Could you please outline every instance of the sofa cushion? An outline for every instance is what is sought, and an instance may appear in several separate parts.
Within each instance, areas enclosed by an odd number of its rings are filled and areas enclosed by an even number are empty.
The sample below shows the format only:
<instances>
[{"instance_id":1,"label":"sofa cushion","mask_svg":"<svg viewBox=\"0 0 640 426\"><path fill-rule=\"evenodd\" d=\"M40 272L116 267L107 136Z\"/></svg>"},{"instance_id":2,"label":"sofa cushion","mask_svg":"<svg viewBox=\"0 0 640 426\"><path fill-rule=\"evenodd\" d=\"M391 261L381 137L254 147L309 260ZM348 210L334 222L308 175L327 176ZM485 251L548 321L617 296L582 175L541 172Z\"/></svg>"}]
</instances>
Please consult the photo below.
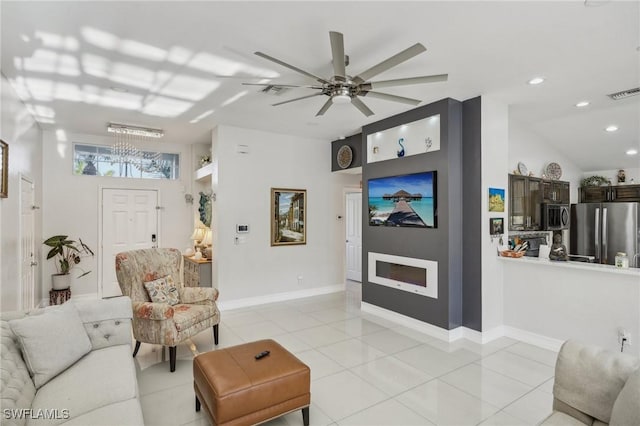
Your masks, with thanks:
<instances>
[{"instance_id":1,"label":"sofa cushion","mask_svg":"<svg viewBox=\"0 0 640 426\"><path fill-rule=\"evenodd\" d=\"M33 409L68 409L72 420L101 407L138 397L137 392L136 372L129 345L119 345L92 351L72 366L39 389L33 402ZM60 424L66 420L59 419L50 424Z\"/></svg>"},{"instance_id":2,"label":"sofa cushion","mask_svg":"<svg viewBox=\"0 0 640 426\"><path fill-rule=\"evenodd\" d=\"M612 352L592 346L587 346L575 341L570 340L564 343L558 355L555 372L555 377L553 393L555 398L589 415L606 423L610 423L611 413L615 401L630 375L637 369L640 362L639 358L629 355Z\"/></svg>"},{"instance_id":3,"label":"sofa cushion","mask_svg":"<svg viewBox=\"0 0 640 426\"><path fill-rule=\"evenodd\" d=\"M615 402L613 407L610 425L615 426L640 425L640 369L637 369L629 378L626 383Z\"/></svg>"},{"instance_id":4,"label":"sofa cushion","mask_svg":"<svg viewBox=\"0 0 640 426\"><path fill-rule=\"evenodd\" d=\"M39 388L78 360L92 349L91 344L79 315L74 305L69 302L59 307L47 309L40 315L34 315L9 321L12 330L17 338L26 364L33 378L35 386Z\"/></svg>"},{"instance_id":5,"label":"sofa cushion","mask_svg":"<svg viewBox=\"0 0 640 426\"><path fill-rule=\"evenodd\" d=\"M167 276L150 281L144 282L144 286L147 291L152 302L157 303L166 303L172 306L180 303L178 290L175 285L171 276Z\"/></svg>"},{"instance_id":6,"label":"sofa cushion","mask_svg":"<svg viewBox=\"0 0 640 426\"><path fill-rule=\"evenodd\" d=\"M31 407L31 403L35 395L36 391L35 387L17 344L16 338L9 325L8 321L4 320L0 322L0 352L1 356L0 369L0 406L3 410L10 409L26 409ZM20 426L26 424L26 419L17 419L19 418L6 419L3 412L1 422L3 426Z\"/></svg>"},{"instance_id":7,"label":"sofa cushion","mask_svg":"<svg viewBox=\"0 0 640 426\"><path fill-rule=\"evenodd\" d=\"M64 426L85 426L89 425L94 426L144 426L143 416L139 401L138 399L130 399L122 402L115 403L75 417L64 423Z\"/></svg>"}]
</instances>

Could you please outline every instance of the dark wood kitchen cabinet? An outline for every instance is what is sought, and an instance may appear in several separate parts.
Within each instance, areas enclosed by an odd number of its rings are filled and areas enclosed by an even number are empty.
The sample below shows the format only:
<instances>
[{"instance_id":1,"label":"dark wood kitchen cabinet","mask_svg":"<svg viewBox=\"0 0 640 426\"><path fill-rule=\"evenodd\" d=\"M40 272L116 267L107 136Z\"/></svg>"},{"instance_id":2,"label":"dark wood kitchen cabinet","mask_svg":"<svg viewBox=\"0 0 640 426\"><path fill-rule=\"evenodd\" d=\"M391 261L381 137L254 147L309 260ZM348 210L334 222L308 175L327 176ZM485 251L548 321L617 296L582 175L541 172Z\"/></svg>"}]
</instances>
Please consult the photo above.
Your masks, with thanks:
<instances>
[{"instance_id":1,"label":"dark wood kitchen cabinet","mask_svg":"<svg viewBox=\"0 0 640 426\"><path fill-rule=\"evenodd\" d=\"M627 202L640 201L640 185L619 185L615 186L595 186L581 187L579 190L580 202L584 203L593 202Z\"/></svg>"},{"instance_id":2,"label":"dark wood kitchen cabinet","mask_svg":"<svg viewBox=\"0 0 640 426\"><path fill-rule=\"evenodd\" d=\"M542 202L549 204L570 204L570 183L566 181L548 180L542 180Z\"/></svg>"},{"instance_id":3,"label":"dark wood kitchen cabinet","mask_svg":"<svg viewBox=\"0 0 640 426\"><path fill-rule=\"evenodd\" d=\"M542 179L533 177L517 175L509 175L509 195L510 199L509 206L509 230L532 231L541 229L542 222L541 217L542 189Z\"/></svg>"}]
</instances>

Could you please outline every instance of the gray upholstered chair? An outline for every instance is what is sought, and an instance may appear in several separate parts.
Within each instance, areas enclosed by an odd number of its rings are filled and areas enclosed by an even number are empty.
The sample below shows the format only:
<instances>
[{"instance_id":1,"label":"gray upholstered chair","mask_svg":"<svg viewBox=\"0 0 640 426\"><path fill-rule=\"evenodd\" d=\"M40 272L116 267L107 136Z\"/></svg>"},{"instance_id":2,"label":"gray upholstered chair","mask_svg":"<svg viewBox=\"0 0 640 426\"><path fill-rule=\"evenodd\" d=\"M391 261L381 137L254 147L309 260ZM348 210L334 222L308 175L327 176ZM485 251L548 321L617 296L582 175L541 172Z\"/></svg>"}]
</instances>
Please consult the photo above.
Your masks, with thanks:
<instances>
[{"instance_id":1,"label":"gray upholstered chair","mask_svg":"<svg viewBox=\"0 0 640 426\"><path fill-rule=\"evenodd\" d=\"M213 326L214 343L218 345L218 325L221 317L216 304L219 292L214 288L192 287L183 287L183 277L181 273L182 255L177 249L165 248L155 248L123 252L116 255L115 263L117 279L123 294L131 298L133 307L133 333L136 340L136 344L133 355L135 357L142 342L168 346L170 355L170 372L175 371L176 353L176 345L208 328ZM170 275L179 291L180 303L172 306L166 303L156 303L152 302L143 284Z\"/></svg>"},{"instance_id":2,"label":"gray upholstered chair","mask_svg":"<svg viewBox=\"0 0 640 426\"><path fill-rule=\"evenodd\" d=\"M597 347L586 345L570 340L563 344L557 359L553 391L554 398L553 413L540 424L547 426L569 426L598 425L625 426L640 425L640 359L636 356L607 351Z\"/></svg>"}]
</instances>

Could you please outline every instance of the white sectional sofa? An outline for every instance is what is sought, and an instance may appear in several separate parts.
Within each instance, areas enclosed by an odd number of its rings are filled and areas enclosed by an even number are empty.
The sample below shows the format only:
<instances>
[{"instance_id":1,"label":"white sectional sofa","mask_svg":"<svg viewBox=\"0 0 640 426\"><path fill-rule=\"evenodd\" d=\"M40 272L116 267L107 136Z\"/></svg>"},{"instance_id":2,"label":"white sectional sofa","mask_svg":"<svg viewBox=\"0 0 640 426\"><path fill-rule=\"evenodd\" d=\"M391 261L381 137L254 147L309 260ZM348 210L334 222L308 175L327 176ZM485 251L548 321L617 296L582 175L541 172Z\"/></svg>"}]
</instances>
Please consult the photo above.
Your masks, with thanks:
<instances>
[{"instance_id":1,"label":"white sectional sofa","mask_svg":"<svg viewBox=\"0 0 640 426\"><path fill-rule=\"evenodd\" d=\"M0 315L1 333L1 361L0 402L2 410L0 425L120 425L144 425L138 391L135 367L131 353L131 301L127 296L114 299L76 302L70 301L61 306L26 312L4 313ZM71 312L77 320L78 327L52 327L53 321L64 312ZM50 331L41 340L54 342L46 345L29 338L28 332L35 333L48 327ZM63 364L61 372L49 371L48 360L53 364L64 362L68 358L71 365L67 366ZM84 345L69 344L69 338L78 337ZM75 360L71 354L79 351L85 352ZM32 373L35 368L44 371L44 375ZM52 317L42 327L45 315ZM88 342L82 334L82 327L88 337ZM24 320L41 322L30 324ZM68 336L71 331L76 336Z\"/></svg>"}]
</instances>

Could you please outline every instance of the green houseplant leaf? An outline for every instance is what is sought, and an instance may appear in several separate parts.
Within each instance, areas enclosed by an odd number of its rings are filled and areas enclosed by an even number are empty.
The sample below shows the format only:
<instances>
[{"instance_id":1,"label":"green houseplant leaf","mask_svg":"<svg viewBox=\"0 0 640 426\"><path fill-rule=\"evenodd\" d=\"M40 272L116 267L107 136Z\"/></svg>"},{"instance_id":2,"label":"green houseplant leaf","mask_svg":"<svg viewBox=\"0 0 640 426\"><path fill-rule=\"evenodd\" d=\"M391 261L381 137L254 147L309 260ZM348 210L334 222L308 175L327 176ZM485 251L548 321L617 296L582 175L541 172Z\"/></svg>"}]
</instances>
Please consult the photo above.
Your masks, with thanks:
<instances>
[{"instance_id":1,"label":"green houseplant leaf","mask_svg":"<svg viewBox=\"0 0 640 426\"><path fill-rule=\"evenodd\" d=\"M47 259L54 259L54 263L58 274L66 275L70 273L72 269L77 268L83 273L77 277L79 278L84 276L92 272L83 270L79 266L83 256L94 256L94 253L80 238L78 243L74 240L69 239L67 235L55 235L45 240L43 244L51 248L47 255Z\"/></svg>"}]
</instances>

